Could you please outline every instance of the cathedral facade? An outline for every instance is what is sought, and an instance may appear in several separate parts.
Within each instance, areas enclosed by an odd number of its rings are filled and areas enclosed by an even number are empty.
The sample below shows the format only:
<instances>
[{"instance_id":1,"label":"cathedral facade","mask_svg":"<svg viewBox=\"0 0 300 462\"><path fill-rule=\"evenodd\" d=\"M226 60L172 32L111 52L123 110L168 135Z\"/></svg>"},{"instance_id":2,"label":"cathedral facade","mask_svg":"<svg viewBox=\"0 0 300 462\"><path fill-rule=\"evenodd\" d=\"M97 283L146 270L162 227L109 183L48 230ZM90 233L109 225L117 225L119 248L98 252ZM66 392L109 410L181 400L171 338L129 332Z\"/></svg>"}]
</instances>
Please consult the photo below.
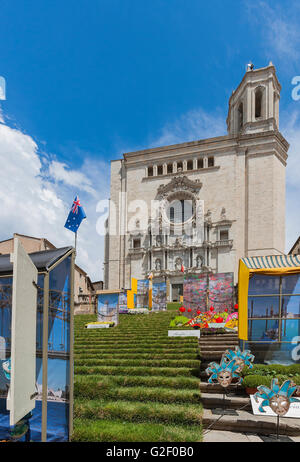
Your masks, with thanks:
<instances>
[{"instance_id":1,"label":"cathedral facade","mask_svg":"<svg viewBox=\"0 0 300 462\"><path fill-rule=\"evenodd\" d=\"M105 241L104 284L106 289L130 288L131 278L146 279L151 274L155 282L167 281L169 300L177 300L182 293L184 274L216 273L233 272L236 284L239 259L243 257L283 254L285 250L285 170L289 145L279 130L279 103L281 87L277 78L275 68L271 62L266 68L248 69L239 85L230 97L227 121L228 135L196 141L126 153L122 159L111 162L110 208Z\"/></svg>"}]
</instances>

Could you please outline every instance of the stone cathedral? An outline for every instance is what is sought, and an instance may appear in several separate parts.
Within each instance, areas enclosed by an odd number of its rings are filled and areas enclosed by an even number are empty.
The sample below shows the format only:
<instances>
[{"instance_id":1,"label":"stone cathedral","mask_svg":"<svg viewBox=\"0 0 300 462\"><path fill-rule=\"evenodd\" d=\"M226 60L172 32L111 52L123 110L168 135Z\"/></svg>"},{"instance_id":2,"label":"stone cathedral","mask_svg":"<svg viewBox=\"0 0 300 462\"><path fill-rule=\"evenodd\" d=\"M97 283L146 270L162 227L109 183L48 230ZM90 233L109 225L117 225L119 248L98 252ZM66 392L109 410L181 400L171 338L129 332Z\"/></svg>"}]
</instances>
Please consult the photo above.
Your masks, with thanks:
<instances>
[{"instance_id":1,"label":"stone cathedral","mask_svg":"<svg viewBox=\"0 0 300 462\"><path fill-rule=\"evenodd\" d=\"M233 272L236 284L239 258L250 256L283 254L285 250L285 170L289 145L279 130L279 103L281 87L276 75L276 69L271 62L267 67L256 69L248 68L242 80L229 99L226 135L178 144L125 153L122 159L111 162L110 208L105 241L104 282L106 290L130 288L131 278L145 279L152 273L153 281L167 282L169 301L176 301L182 293L184 274Z\"/></svg>"}]
</instances>

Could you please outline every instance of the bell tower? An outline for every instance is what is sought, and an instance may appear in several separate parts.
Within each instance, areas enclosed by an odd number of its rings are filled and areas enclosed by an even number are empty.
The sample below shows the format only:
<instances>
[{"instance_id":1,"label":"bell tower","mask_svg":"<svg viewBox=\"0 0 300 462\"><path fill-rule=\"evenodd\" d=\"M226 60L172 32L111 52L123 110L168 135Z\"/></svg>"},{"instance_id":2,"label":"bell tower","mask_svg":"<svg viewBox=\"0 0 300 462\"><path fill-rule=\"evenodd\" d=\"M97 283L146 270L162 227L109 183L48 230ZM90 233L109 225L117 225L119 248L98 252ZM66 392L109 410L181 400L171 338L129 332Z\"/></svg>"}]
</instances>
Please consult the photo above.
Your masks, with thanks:
<instances>
[{"instance_id":1,"label":"bell tower","mask_svg":"<svg viewBox=\"0 0 300 462\"><path fill-rule=\"evenodd\" d=\"M227 120L227 124L228 134L235 136L263 132L272 130L276 131L279 130L279 103L281 87L278 81L274 65L270 62L268 66L263 68L254 69L253 66L249 66L241 82L237 88L232 94L229 101L229 108Z\"/></svg>"}]
</instances>

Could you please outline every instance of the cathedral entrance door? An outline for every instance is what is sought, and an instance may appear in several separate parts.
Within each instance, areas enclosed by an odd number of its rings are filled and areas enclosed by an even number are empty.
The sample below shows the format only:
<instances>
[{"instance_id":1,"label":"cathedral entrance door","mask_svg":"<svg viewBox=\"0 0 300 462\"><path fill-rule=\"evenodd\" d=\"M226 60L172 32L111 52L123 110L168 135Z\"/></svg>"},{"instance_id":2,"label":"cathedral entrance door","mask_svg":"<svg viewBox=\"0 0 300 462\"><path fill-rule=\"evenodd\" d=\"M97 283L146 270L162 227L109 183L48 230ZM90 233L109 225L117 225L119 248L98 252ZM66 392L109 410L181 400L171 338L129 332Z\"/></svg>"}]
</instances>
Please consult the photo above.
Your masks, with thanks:
<instances>
[{"instance_id":1,"label":"cathedral entrance door","mask_svg":"<svg viewBox=\"0 0 300 462\"><path fill-rule=\"evenodd\" d=\"M172 302L179 302L180 300L180 296L184 295L183 294L183 284L172 284Z\"/></svg>"}]
</instances>

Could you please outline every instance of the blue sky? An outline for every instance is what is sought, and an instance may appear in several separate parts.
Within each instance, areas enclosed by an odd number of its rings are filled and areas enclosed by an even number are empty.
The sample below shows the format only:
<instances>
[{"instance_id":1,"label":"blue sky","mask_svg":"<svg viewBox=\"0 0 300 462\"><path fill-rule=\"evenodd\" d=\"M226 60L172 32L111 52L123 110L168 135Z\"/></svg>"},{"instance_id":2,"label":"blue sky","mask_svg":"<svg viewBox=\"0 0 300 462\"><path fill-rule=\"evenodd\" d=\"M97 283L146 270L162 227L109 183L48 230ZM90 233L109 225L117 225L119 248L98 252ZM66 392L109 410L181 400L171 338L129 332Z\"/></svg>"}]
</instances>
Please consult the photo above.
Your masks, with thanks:
<instances>
[{"instance_id":1,"label":"blue sky","mask_svg":"<svg viewBox=\"0 0 300 462\"><path fill-rule=\"evenodd\" d=\"M100 199L108 198L109 160L121 157L123 152L224 134L229 95L240 81L250 59L258 68L267 65L271 59L275 65L282 88L280 106L281 130L291 144L289 166L287 172L287 251L299 234L300 219L296 217L299 194L297 167L300 144L300 101L293 101L291 79L300 73L300 5L295 1L252 1L216 0L208 2L196 0L66 0L1 0L0 75L6 79L7 99L0 102L0 158L6 166L0 170L0 197L3 211L0 239L8 238L14 232L44 236L59 246L73 241L73 234L63 228L64 221L74 196L77 192L89 218L81 226L78 243L79 247L78 263L89 271L93 279L102 278L103 240L97 232L97 221L101 213L97 204ZM12 174L16 181L11 184Z\"/></svg>"}]
</instances>

